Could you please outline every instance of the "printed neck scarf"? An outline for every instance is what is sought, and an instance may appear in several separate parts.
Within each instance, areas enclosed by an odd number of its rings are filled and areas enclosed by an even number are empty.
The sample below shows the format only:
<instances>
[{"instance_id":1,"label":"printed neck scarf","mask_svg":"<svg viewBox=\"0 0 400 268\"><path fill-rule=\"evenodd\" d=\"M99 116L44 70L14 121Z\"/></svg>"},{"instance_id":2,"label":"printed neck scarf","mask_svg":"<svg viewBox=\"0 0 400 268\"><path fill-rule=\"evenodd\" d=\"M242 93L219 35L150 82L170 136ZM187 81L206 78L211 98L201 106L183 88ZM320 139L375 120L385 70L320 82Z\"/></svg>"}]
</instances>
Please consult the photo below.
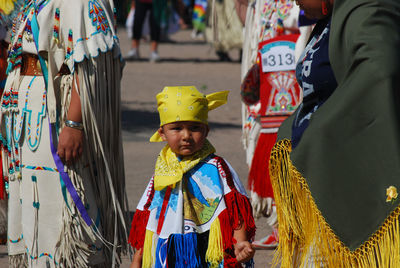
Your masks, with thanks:
<instances>
[{"instance_id":1,"label":"printed neck scarf","mask_svg":"<svg viewBox=\"0 0 400 268\"><path fill-rule=\"evenodd\" d=\"M168 186L175 184L180 181L185 173L197 165L198 163L209 155L215 152L215 149L210 142L206 140L202 148L202 149L191 155L185 157L180 161L175 153L173 152L168 144L162 149L157 159L155 168L154 179L154 188L157 192Z\"/></svg>"}]
</instances>

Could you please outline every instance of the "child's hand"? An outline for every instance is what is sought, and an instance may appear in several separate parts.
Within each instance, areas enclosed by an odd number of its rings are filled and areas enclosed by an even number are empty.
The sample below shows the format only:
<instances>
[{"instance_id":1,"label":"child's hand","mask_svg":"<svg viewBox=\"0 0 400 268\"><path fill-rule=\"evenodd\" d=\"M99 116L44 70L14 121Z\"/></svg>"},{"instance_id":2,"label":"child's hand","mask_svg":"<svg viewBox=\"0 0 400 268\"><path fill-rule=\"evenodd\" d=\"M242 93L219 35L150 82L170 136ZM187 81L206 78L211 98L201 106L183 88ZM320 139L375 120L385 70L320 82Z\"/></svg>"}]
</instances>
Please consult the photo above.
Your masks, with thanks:
<instances>
[{"instance_id":1,"label":"child's hand","mask_svg":"<svg viewBox=\"0 0 400 268\"><path fill-rule=\"evenodd\" d=\"M141 268L142 266L142 256L143 258L142 248L138 250L137 249L133 257L133 260L130 266L130 268Z\"/></svg>"},{"instance_id":2,"label":"child's hand","mask_svg":"<svg viewBox=\"0 0 400 268\"><path fill-rule=\"evenodd\" d=\"M235 253L236 258L239 263L243 263L248 261L254 257L255 251L252 246L248 241L240 241L234 245Z\"/></svg>"}]
</instances>

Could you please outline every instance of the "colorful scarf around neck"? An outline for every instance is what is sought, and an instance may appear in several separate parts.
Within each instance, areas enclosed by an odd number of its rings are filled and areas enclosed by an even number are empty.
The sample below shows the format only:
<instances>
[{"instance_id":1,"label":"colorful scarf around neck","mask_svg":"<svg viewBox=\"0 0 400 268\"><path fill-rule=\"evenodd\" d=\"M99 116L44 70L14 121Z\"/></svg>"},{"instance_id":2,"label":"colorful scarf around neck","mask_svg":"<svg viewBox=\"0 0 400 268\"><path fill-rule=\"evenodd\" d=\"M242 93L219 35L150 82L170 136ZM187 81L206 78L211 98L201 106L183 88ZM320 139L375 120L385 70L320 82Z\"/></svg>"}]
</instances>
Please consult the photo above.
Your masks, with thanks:
<instances>
[{"instance_id":1,"label":"colorful scarf around neck","mask_svg":"<svg viewBox=\"0 0 400 268\"><path fill-rule=\"evenodd\" d=\"M173 185L182 180L183 174L195 167L198 163L209 155L215 152L215 149L210 142L206 140L201 150L198 151L192 155L184 157L180 160L178 159L177 155L173 152L168 144L162 149L157 159L155 168L154 179L154 188L157 192L168 186Z\"/></svg>"}]
</instances>

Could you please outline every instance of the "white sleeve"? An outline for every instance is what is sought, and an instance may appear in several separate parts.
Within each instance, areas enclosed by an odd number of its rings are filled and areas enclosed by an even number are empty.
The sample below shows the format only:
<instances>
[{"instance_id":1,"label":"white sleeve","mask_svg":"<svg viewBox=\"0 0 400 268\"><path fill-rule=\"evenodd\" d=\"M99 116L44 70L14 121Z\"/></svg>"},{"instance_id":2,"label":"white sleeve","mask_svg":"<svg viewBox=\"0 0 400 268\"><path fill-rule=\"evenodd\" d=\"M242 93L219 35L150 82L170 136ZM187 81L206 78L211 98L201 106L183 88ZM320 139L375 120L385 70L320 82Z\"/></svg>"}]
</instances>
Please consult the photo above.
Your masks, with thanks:
<instances>
[{"instance_id":1,"label":"white sleeve","mask_svg":"<svg viewBox=\"0 0 400 268\"><path fill-rule=\"evenodd\" d=\"M142 210L143 211L146 204L149 198L153 188L154 182L154 178L152 177L146 188L146 189L139 202L137 208L138 210Z\"/></svg>"},{"instance_id":2,"label":"white sleeve","mask_svg":"<svg viewBox=\"0 0 400 268\"><path fill-rule=\"evenodd\" d=\"M81 62L86 58L93 58L98 56L100 52L106 52L114 49L116 57L120 56L119 41L115 29L114 11L108 1L104 0L69 0L62 3L60 10L60 37L61 41L64 45L65 53L65 62L72 71L75 63Z\"/></svg>"}]
</instances>

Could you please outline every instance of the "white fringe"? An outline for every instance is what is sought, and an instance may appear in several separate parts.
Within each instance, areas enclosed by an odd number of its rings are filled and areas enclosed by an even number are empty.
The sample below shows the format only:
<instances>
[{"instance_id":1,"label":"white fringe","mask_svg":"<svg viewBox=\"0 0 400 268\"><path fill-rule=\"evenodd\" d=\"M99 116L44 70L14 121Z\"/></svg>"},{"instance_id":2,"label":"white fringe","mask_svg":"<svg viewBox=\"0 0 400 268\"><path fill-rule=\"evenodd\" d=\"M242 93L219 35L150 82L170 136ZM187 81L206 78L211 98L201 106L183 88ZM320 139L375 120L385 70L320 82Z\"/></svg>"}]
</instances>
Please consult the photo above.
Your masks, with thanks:
<instances>
[{"instance_id":1,"label":"white fringe","mask_svg":"<svg viewBox=\"0 0 400 268\"><path fill-rule=\"evenodd\" d=\"M87 242L100 240L105 246L104 251L105 262L94 267L118 267L121 262L120 256L127 253L128 245L128 231L126 226L128 209L128 204L125 189L125 180L122 144L120 101L120 82L122 69L120 59L113 56L113 50L105 53L100 53L98 57L85 60L81 63L77 63L75 68L79 83L75 88L79 88L81 99L83 124L85 128L85 138L84 159L88 160L91 177L83 178L79 176L80 172L75 166L73 170L68 170L69 175L83 202L85 201L83 180L90 180L93 187L93 192L100 215L101 222L99 228L87 226L71 200L64 206L63 215L64 224L55 255L55 261L59 263L61 267L88 267L89 259L95 252L88 249ZM69 106L73 80L73 75L62 77L61 86L61 107L70 107ZM64 108L60 116L61 126L65 120L68 111Z\"/></svg>"},{"instance_id":2,"label":"white fringe","mask_svg":"<svg viewBox=\"0 0 400 268\"><path fill-rule=\"evenodd\" d=\"M56 250L54 258L59 265L59 267L75 267L79 268L88 267L90 256L96 253L88 247L88 244L95 244L96 238L91 228L85 223L76 207L73 205L73 201L68 194L68 204L64 202L63 211L63 226L60 235L59 241L56 246ZM68 171L70 178L82 200L84 200L84 188L82 182L82 178L78 176L74 171Z\"/></svg>"},{"instance_id":3,"label":"white fringe","mask_svg":"<svg viewBox=\"0 0 400 268\"><path fill-rule=\"evenodd\" d=\"M9 256L9 267L12 268L23 268L28 267L27 256L26 254L19 254L17 255L13 255Z\"/></svg>"},{"instance_id":4,"label":"white fringe","mask_svg":"<svg viewBox=\"0 0 400 268\"><path fill-rule=\"evenodd\" d=\"M0 200L0 236L3 235L7 236L7 203L7 199L3 199L5 200Z\"/></svg>"}]
</instances>

